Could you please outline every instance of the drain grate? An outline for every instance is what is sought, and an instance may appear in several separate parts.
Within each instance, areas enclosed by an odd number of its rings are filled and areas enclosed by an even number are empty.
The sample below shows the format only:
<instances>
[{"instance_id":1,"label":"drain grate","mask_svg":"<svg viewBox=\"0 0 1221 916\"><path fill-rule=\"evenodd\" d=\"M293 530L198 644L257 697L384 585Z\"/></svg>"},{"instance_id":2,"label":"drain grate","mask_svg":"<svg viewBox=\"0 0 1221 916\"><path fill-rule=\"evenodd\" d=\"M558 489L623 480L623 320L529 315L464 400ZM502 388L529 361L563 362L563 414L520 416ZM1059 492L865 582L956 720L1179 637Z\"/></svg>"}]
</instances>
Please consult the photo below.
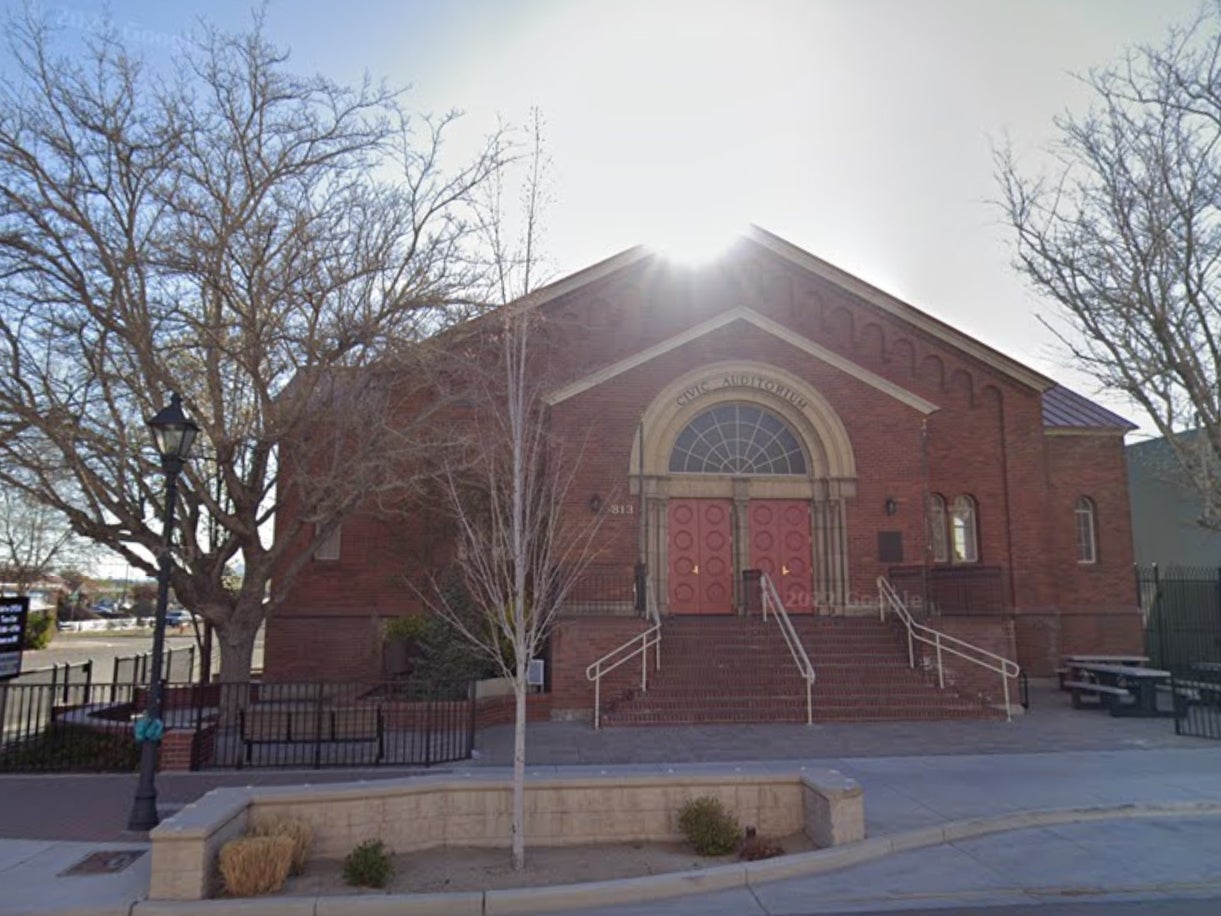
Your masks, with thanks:
<instances>
[{"instance_id":1,"label":"drain grate","mask_svg":"<svg viewBox=\"0 0 1221 916\"><path fill-rule=\"evenodd\" d=\"M132 863L145 854L147 850L102 850L90 854L74 865L59 873L59 876L80 876L110 874L117 873L129 867Z\"/></svg>"}]
</instances>

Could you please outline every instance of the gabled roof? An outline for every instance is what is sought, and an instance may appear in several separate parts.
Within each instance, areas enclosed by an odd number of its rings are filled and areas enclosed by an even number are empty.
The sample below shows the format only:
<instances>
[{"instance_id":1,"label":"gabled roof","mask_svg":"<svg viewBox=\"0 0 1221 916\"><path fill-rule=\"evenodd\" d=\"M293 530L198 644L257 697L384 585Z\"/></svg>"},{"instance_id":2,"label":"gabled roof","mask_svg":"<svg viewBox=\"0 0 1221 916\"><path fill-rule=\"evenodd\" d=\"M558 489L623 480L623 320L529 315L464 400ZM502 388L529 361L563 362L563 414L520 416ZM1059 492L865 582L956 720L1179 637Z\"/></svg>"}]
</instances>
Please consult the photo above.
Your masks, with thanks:
<instances>
[{"instance_id":1,"label":"gabled roof","mask_svg":"<svg viewBox=\"0 0 1221 916\"><path fill-rule=\"evenodd\" d=\"M1043 392L1042 405L1043 424L1045 428L1060 429L1105 429L1129 431L1139 428L1132 423L1062 385L1057 384Z\"/></svg>"},{"instance_id":2,"label":"gabled roof","mask_svg":"<svg viewBox=\"0 0 1221 916\"><path fill-rule=\"evenodd\" d=\"M741 236L800 268L813 274L992 367L1021 384L1043 392L1056 384L1053 380L910 305L759 227L752 225ZM646 246L638 245L535 291L530 298L535 305L541 305L659 254Z\"/></svg>"}]
</instances>

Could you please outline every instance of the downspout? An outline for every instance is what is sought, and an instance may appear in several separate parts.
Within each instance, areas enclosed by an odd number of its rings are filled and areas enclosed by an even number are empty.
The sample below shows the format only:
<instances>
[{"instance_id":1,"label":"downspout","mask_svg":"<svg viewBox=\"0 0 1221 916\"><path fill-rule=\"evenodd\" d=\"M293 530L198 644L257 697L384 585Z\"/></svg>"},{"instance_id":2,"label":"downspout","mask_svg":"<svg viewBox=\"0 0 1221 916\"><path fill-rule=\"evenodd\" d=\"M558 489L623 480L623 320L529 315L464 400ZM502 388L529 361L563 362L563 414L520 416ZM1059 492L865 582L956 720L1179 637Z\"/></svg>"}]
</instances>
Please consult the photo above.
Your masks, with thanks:
<instances>
[{"instance_id":1,"label":"downspout","mask_svg":"<svg viewBox=\"0 0 1221 916\"><path fill-rule=\"evenodd\" d=\"M929 569L933 551L932 538L932 526L930 514L931 489L928 447L928 417L921 418L920 446L922 470L923 492L924 547L921 568L922 589L925 615L929 614Z\"/></svg>"},{"instance_id":2,"label":"downspout","mask_svg":"<svg viewBox=\"0 0 1221 916\"><path fill-rule=\"evenodd\" d=\"M638 495L638 556L634 571L635 612L642 616L647 612L647 591L648 586L647 566L648 546L648 526L646 514L646 504L644 470L644 447L643 420L638 425L638 439L637 446L638 452L637 473Z\"/></svg>"},{"instance_id":3,"label":"downspout","mask_svg":"<svg viewBox=\"0 0 1221 916\"><path fill-rule=\"evenodd\" d=\"M1008 469L1007 425L1005 419L1005 412L1003 394L997 389L998 414L1000 422L1001 461L1004 507L1006 519L1006 529L1008 572L1004 586L1009 610L1013 614L1016 610L1014 587L1014 562L1013 527L1010 496L1010 485Z\"/></svg>"}]
</instances>

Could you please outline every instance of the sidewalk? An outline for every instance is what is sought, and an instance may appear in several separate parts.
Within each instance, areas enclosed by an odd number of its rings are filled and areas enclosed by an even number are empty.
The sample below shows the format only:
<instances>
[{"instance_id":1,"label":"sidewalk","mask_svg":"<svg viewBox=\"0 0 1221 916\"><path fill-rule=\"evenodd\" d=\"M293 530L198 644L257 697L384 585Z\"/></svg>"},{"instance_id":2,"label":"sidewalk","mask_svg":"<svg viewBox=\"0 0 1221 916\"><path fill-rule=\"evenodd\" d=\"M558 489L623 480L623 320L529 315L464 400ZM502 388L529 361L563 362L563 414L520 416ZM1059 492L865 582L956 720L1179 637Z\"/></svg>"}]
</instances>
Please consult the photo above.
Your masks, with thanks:
<instances>
[{"instance_id":1,"label":"sidewalk","mask_svg":"<svg viewBox=\"0 0 1221 916\"><path fill-rule=\"evenodd\" d=\"M1175 737L1170 720L1114 719L1104 714L1070 710L1063 696L1047 690L1036 695L1034 712L1013 722L894 723L875 725L717 727L593 731L588 726L550 723L530 727L529 772L697 770L746 764L765 768L832 767L860 781L865 790L867 835L875 838L965 820L1022 811L1108 805L1116 816L1131 815L1133 804L1206 803L1221 809L1221 743ZM971 906L1063 895L1221 895L1221 820L1185 812L1173 816L1086 824L1064 824L1003 833L900 853L829 875L775 882L737 891L613 908L606 913L809 913L925 905L936 898ZM123 829L135 784L134 776L0 777L0 843L0 913L128 913L147 883L148 856L115 875L58 878L59 873L92 851L141 847ZM262 783L311 783L400 776L407 770L166 774L158 779L163 817L214 786ZM474 765L446 769L490 775L505 765L508 728L482 732Z\"/></svg>"}]
</instances>

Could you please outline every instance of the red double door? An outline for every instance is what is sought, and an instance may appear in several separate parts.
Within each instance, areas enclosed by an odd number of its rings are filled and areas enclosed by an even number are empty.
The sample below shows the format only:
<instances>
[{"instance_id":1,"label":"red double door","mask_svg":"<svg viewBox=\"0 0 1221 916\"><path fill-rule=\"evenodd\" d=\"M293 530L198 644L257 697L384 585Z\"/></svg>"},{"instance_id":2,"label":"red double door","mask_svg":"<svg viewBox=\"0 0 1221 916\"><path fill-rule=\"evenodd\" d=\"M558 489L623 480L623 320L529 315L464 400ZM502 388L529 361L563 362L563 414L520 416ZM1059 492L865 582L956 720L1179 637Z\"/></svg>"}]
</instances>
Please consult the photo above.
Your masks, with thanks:
<instances>
[{"instance_id":1,"label":"red double door","mask_svg":"<svg viewBox=\"0 0 1221 916\"><path fill-rule=\"evenodd\" d=\"M676 614L728 614L734 612L734 527L732 521L733 504L729 499L671 499L668 504L669 608ZM761 570L773 580L789 613L807 613L813 610L811 599L809 503L801 501L783 500L753 500L748 504L749 568Z\"/></svg>"}]
</instances>

